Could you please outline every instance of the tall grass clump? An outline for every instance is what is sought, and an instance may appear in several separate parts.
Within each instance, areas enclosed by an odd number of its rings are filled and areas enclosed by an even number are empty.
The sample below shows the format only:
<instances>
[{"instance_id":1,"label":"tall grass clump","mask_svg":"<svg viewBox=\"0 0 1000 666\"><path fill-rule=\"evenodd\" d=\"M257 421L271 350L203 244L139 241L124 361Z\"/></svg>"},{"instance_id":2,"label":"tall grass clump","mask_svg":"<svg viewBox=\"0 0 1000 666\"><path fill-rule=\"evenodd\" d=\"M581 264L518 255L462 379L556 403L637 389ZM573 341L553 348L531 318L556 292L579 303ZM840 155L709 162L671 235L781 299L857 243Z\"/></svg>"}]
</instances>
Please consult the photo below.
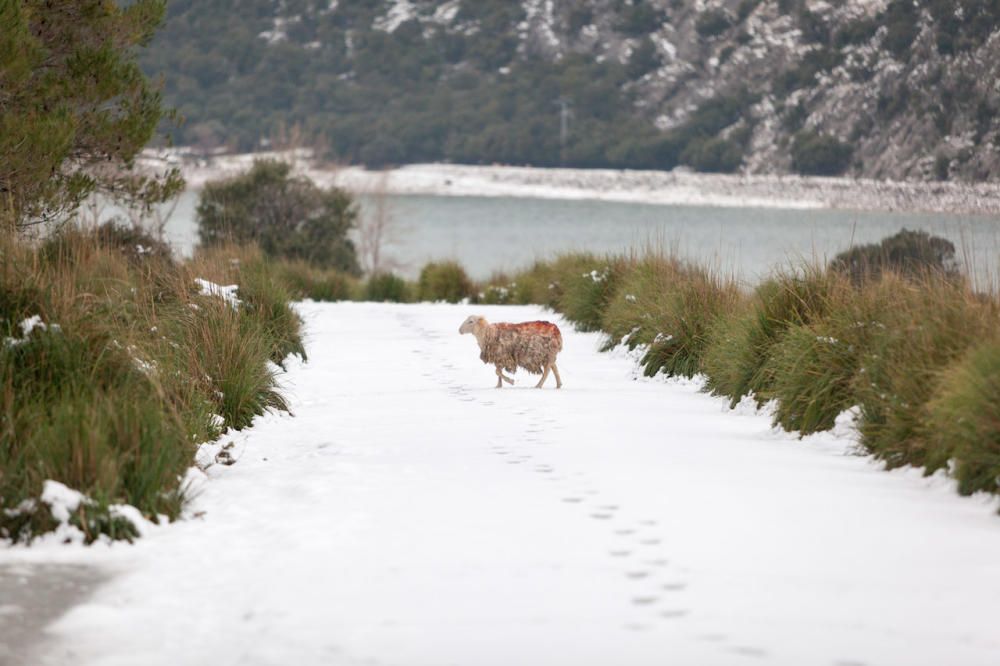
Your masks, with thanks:
<instances>
[{"instance_id":1,"label":"tall grass clump","mask_svg":"<svg viewBox=\"0 0 1000 666\"><path fill-rule=\"evenodd\" d=\"M377 302L386 302L407 303L413 301L413 288L402 278L392 273L379 273L369 277L364 284L362 291L362 300Z\"/></svg>"},{"instance_id":2,"label":"tall grass clump","mask_svg":"<svg viewBox=\"0 0 1000 666\"><path fill-rule=\"evenodd\" d=\"M302 348L298 319L287 307L287 295L269 281L266 265L254 266L251 249L236 257L202 257L187 266L156 250L155 241L137 231L104 228L90 232L68 229L35 248L8 236L0 238L0 538L24 542L58 525L40 495L46 480L59 481L87 497L70 519L88 542L100 537L131 538L137 531L115 505L131 504L149 519L178 516L186 497L181 478L192 463L196 444L218 437L223 427L242 428L267 408L285 408L268 363ZM200 293L195 277L224 281L234 272L241 302L232 304L215 295Z\"/></svg>"},{"instance_id":3,"label":"tall grass clump","mask_svg":"<svg viewBox=\"0 0 1000 666\"><path fill-rule=\"evenodd\" d=\"M933 454L926 427L926 409L941 375L962 358L971 347L993 336L1000 321L996 302L976 298L964 285L949 279L929 276L921 282L903 279L895 279L890 300L875 323L879 328L862 355L856 390L861 412L860 428L863 444L891 466L909 464L926 467L930 472L945 462Z\"/></svg>"},{"instance_id":4,"label":"tall grass clump","mask_svg":"<svg viewBox=\"0 0 1000 666\"><path fill-rule=\"evenodd\" d=\"M360 289L358 279L348 273L334 269L321 269L302 261L285 260L275 263L275 269L278 277L296 300L307 299L330 302L350 300L356 298Z\"/></svg>"},{"instance_id":5,"label":"tall grass clump","mask_svg":"<svg viewBox=\"0 0 1000 666\"><path fill-rule=\"evenodd\" d=\"M778 341L782 339L791 326L804 325L821 317L826 309L836 278L820 267L808 266L800 270L788 269L780 271L757 287L749 300L735 305L728 313L724 313L710 326L702 367L707 379L706 387L712 394L730 397L732 408L745 396L752 395L761 406L774 381L774 369L768 362Z\"/></svg>"},{"instance_id":6,"label":"tall grass clump","mask_svg":"<svg viewBox=\"0 0 1000 666\"><path fill-rule=\"evenodd\" d=\"M581 331L596 331L601 330L604 314L612 299L629 262L621 258L610 257L600 258L594 255L583 253L562 255L551 264L553 300L557 309Z\"/></svg>"},{"instance_id":7,"label":"tall grass clump","mask_svg":"<svg viewBox=\"0 0 1000 666\"><path fill-rule=\"evenodd\" d=\"M556 309L558 305L559 299L563 291L552 263L545 261L536 261L531 266L512 275L505 273L496 273L478 286L475 302L489 304L537 304Z\"/></svg>"},{"instance_id":8,"label":"tall grass clump","mask_svg":"<svg viewBox=\"0 0 1000 666\"><path fill-rule=\"evenodd\" d=\"M608 335L605 350L624 343L631 349L641 345L647 350L640 362L647 377L663 372L671 376L691 377L700 371L710 329L716 319L731 311L739 303L740 295L735 283L702 268L684 263L675 257L648 252L642 259L632 259L620 282L620 286L602 319L602 328Z\"/></svg>"},{"instance_id":9,"label":"tall grass clump","mask_svg":"<svg viewBox=\"0 0 1000 666\"><path fill-rule=\"evenodd\" d=\"M943 465L945 460L955 460L954 474L962 494L984 491L995 493L1000 491L1000 343L995 338L990 342L978 344L965 354L961 360L943 371L934 396L928 404L928 416L926 437L933 466Z\"/></svg>"},{"instance_id":10,"label":"tall grass clump","mask_svg":"<svg viewBox=\"0 0 1000 666\"><path fill-rule=\"evenodd\" d=\"M253 313L251 319L264 327L264 336L272 343L269 357L274 363L281 364L284 358L292 354L305 358L306 354L302 341L300 320L291 307L292 293L281 276L281 264L269 259L256 247L225 244L199 250L190 267L203 273L200 277L223 285L234 284L238 286L237 293L243 307Z\"/></svg>"},{"instance_id":11,"label":"tall grass clump","mask_svg":"<svg viewBox=\"0 0 1000 666\"><path fill-rule=\"evenodd\" d=\"M732 407L749 395L760 405L772 403L775 425L803 434L832 429L839 414L855 406L861 446L890 466L915 465L929 473L947 467L958 481L960 492L1000 492L1000 353L995 331L1000 330L1000 304L994 295L975 294L955 266L951 243L924 233L904 231L881 242L841 254L828 267L808 264L779 270L747 294L726 278L663 253L601 258L585 254L566 255L501 280L510 285L503 297L526 297L557 310L583 330L601 330L607 335L604 350L622 345L646 350L640 362L646 375L706 376L705 390L729 398Z\"/></svg>"},{"instance_id":12,"label":"tall grass clump","mask_svg":"<svg viewBox=\"0 0 1000 666\"><path fill-rule=\"evenodd\" d=\"M425 265L420 273L417 286L418 301L445 301L451 303L456 303L466 298L473 296L474 290L472 283L462 266L453 261L432 262Z\"/></svg>"}]
</instances>

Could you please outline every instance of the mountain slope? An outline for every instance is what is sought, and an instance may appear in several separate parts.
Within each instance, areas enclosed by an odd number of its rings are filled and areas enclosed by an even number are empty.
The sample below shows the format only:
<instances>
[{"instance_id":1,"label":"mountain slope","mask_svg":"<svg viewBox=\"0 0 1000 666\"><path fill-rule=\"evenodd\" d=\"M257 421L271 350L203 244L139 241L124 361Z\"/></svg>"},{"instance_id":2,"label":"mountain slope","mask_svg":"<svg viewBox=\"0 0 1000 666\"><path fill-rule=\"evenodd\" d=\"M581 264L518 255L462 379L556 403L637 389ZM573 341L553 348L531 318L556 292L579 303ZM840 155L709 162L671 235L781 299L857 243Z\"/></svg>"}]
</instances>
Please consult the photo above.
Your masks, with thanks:
<instances>
[{"instance_id":1,"label":"mountain slope","mask_svg":"<svg viewBox=\"0 0 1000 666\"><path fill-rule=\"evenodd\" d=\"M336 159L373 165L427 161L669 169L680 164L707 171L841 173L887 178L983 180L1000 174L1000 95L1000 0L870 0L847 2L812 0L280 0L176 0L170 3L166 25L142 59L148 72L165 76L165 97L188 121L174 133L178 142L210 147L221 144L244 150L272 143L307 142Z\"/></svg>"}]
</instances>

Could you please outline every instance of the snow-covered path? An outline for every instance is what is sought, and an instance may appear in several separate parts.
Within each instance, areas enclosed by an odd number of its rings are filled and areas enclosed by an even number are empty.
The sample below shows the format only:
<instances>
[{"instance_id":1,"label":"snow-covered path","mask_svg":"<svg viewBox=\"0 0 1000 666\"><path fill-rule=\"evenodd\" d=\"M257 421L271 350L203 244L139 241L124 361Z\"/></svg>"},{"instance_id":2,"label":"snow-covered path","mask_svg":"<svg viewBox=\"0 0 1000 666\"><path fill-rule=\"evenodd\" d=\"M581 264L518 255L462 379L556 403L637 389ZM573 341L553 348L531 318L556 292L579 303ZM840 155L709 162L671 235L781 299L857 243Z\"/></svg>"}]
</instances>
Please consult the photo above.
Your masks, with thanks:
<instances>
[{"instance_id":1,"label":"snow-covered path","mask_svg":"<svg viewBox=\"0 0 1000 666\"><path fill-rule=\"evenodd\" d=\"M910 472L885 473L868 459L844 454L850 443L827 435L801 440L771 431L766 415L729 411L691 384L634 379L630 360L596 352L597 336L564 330L563 391L528 389L535 381L520 373L515 388L493 389L494 374L480 363L473 338L456 334L460 322L474 310L492 319L520 320L547 317L537 309L435 305L304 304L312 359L286 376L296 417L268 416L234 439L237 465L213 467L195 507L203 516L156 530L132 547L7 552L0 559L81 559L113 571L112 580L50 627L40 664L122 665L385 665L556 666L676 664L915 665L1000 664L1000 520L982 500L958 498L949 487Z\"/></svg>"}]
</instances>

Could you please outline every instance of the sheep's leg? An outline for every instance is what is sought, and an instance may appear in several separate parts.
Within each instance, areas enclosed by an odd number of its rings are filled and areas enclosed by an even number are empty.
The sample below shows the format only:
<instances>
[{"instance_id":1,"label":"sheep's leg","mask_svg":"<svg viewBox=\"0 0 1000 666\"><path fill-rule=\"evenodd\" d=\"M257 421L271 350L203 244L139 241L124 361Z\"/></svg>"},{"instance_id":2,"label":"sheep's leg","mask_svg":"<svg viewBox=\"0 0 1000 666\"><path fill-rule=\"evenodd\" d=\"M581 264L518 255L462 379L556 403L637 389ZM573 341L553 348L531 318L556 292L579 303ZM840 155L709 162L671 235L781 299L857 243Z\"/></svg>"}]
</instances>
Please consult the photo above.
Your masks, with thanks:
<instances>
[{"instance_id":1,"label":"sheep's leg","mask_svg":"<svg viewBox=\"0 0 1000 666\"><path fill-rule=\"evenodd\" d=\"M496 366L496 373L498 378L496 388L502 388L502 383L505 381L513 385L514 381L513 379L504 375L500 366Z\"/></svg>"},{"instance_id":2,"label":"sheep's leg","mask_svg":"<svg viewBox=\"0 0 1000 666\"><path fill-rule=\"evenodd\" d=\"M561 378L556 364L553 362L550 366L554 374L557 384L556 388L559 389L562 385Z\"/></svg>"},{"instance_id":3,"label":"sheep's leg","mask_svg":"<svg viewBox=\"0 0 1000 666\"><path fill-rule=\"evenodd\" d=\"M537 383L535 388L541 388L548 377L552 366L550 365L546 365L543 372L542 376L539 382Z\"/></svg>"}]
</instances>

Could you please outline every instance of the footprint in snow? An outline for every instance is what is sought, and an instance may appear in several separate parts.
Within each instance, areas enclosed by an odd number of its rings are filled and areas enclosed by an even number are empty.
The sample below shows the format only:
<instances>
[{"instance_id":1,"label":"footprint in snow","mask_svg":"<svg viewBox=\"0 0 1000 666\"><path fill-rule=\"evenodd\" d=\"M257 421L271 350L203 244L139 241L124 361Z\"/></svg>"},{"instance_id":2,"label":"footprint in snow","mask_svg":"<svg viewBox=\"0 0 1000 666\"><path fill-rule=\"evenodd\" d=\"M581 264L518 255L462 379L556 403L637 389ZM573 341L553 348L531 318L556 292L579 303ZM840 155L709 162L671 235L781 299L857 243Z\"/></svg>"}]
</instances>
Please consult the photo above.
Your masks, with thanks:
<instances>
[{"instance_id":1,"label":"footprint in snow","mask_svg":"<svg viewBox=\"0 0 1000 666\"><path fill-rule=\"evenodd\" d=\"M742 656L759 658L763 658L768 655L767 651L762 648L751 646L734 646L729 651L733 653Z\"/></svg>"}]
</instances>

